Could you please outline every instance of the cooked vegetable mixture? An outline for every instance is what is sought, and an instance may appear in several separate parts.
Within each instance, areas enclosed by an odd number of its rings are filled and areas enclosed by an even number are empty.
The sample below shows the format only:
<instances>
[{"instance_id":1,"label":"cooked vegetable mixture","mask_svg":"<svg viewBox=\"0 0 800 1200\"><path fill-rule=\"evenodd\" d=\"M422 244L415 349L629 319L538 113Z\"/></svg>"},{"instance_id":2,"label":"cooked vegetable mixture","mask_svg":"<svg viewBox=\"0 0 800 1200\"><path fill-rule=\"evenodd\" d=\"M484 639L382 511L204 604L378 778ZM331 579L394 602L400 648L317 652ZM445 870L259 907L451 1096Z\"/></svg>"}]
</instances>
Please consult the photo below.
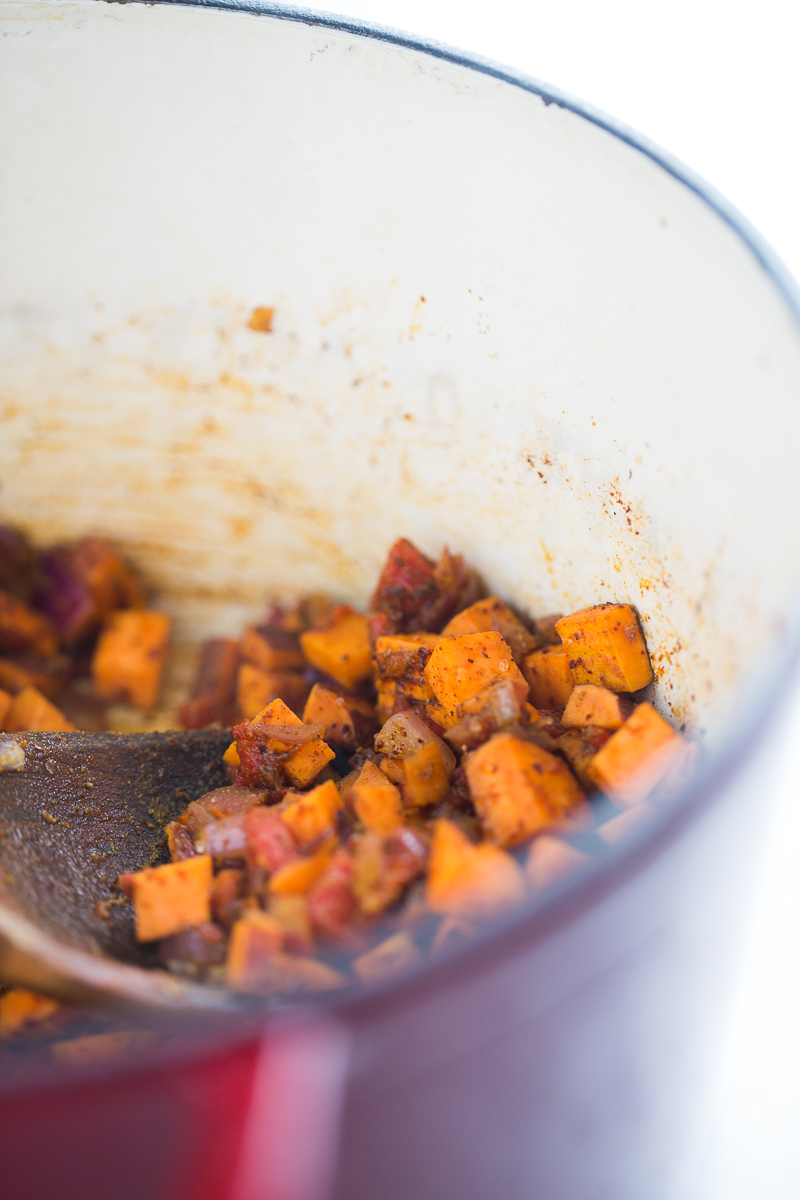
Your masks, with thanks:
<instances>
[{"instance_id":1,"label":"cooked vegetable mixture","mask_svg":"<svg viewBox=\"0 0 800 1200\"><path fill-rule=\"evenodd\" d=\"M262 995L334 989L357 979L369 982L397 973L468 938L484 923L580 868L653 811L653 804L683 782L695 749L639 695L654 679L638 616L629 604L612 602L530 620L496 596L485 596L477 574L445 549L436 563L402 539L391 548L367 615L315 595L292 608L276 608L238 641L218 638L205 644L193 693L180 712L184 728L234 725L225 759L231 784L195 800L166 831L170 862L120 877L119 886L134 905L137 939L156 943L165 967ZM169 635L169 618L146 607L145 594L132 569L111 547L95 538L36 557L20 536L0 529L0 727L10 730L75 728L53 702L68 676L90 671L96 698L152 707L157 700Z\"/></svg>"}]
</instances>

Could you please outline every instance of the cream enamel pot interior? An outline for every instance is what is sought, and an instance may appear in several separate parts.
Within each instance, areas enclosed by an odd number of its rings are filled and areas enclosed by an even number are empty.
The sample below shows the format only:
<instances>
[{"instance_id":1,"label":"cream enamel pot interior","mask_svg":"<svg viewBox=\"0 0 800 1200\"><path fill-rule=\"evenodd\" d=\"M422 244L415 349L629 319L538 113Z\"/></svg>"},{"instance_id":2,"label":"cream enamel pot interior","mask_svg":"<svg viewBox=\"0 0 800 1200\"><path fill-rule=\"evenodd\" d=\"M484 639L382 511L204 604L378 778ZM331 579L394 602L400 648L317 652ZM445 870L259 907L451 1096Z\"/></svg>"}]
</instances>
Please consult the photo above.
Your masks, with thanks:
<instances>
[{"instance_id":1,"label":"cream enamel pot interior","mask_svg":"<svg viewBox=\"0 0 800 1200\"><path fill-rule=\"evenodd\" d=\"M745 865L765 793L771 729L797 648L800 344L794 295L768 251L719 200L651 148L587 110L496 67L377 30L270 7L2 2L2 244L0 279L0 515L46 543L96 531L126 546L175 618L178 641L235 632L274 595L326 589L362 606L389 543L404 534L434 554L445 544L467 555L497 592L536 615L612 598L636 604L654 655L656 705L707 747L706 765L689 793L636 843L454 960L308 1016L308 1045L321 1045L312 1092L296 1084L297 1113L316 1096L320 1153L302 1174L298 1140L283 1139L283 1184L252 1148L277 1135L253 1133L240 1194L311 1200L329 1185L341 1200L486 1197L669 1198L710 1031L718 1023ZM164 1160L145 1151L129 1166L121 1124L104 1130L102 1183L59 1169L61 1195L115 1196L164 1194ZM309 1063L270 1022L259 1083L269 1063ZM8 1151L21 1196L34 1196L19 1118ZM246 322L255 305L275 307L273 333L252 332ZM59 1146L63 1105L42 1103ZM96 1083L118 1096L121 1075ZM155 1066L138 1074L143 1098ZM251 1108L268 1125L275 1110Z\"/></svg>"}]
</instances>

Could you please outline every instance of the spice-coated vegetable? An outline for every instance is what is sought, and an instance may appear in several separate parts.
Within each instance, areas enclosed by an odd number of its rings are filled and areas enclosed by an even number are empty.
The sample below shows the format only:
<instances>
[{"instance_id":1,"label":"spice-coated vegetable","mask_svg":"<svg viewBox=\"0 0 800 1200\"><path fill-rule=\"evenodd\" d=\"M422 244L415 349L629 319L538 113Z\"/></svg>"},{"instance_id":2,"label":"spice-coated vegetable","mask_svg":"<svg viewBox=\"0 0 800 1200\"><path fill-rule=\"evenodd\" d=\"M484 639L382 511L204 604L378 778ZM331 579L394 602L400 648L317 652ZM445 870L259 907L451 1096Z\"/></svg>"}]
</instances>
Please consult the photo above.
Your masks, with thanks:
<instances>
[{"instance_id":1,"label":"spice-coated vegetable","mask_svg":"<svg viewBox=\"0 0 800 1200\"><path fill-rule=\"evenodd\" d=\"M611 602L531 620L498 596L482 597L479 577L446 549L435 561L403 538L391 548L367 614L320 596L273 608L238 638L212 638L201 651L197 679L180 715L186 727L233 723L231 744L223 758L231 783L190 802L164 832L170 861L121 876L118 886L134 907L138 940L156 942L161 965L262 996L323 991L358 981L376 983L461 946L487 921L505 917L520 903L558 886L657 813L659 803L686 778L696 751L638 692L653 679L639 616L627 602ZM94 538L38 556L12 535L4 568L0 535L0 581L10 580L0 618L0 728L71 729L71 684L90 660L97 694L148 708L157 702L169 630L167 616L144 607L144 590L119 552ZM35 608L36 595L47 595L47 613Z\"/></svg>"}]
</instances>

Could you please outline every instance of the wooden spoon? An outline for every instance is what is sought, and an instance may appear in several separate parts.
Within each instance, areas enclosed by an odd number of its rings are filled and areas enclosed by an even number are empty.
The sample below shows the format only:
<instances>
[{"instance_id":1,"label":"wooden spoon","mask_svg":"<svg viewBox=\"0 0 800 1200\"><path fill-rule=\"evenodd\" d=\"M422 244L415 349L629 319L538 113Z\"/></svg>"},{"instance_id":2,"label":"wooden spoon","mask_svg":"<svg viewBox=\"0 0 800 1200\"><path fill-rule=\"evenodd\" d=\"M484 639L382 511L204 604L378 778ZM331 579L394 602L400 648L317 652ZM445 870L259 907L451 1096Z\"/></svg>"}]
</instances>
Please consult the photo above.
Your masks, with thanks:
<instances>
[{"instance_id":1,"label":"wooden spoon","mask_svg":"<svg viewBox=\"0 0 800 1200\"><path fill-rule=\"evenodd\" d=\"M167 860L164 825L181 814L189 801L227 783L221 758L231 739L228 729L140 734L27 732L0 735L0 765L25 757L20 769L0 769L0 977L75 1003L130 1003L163 1009L186 1008L208 1011L237 1011L248 1002L220 988L197 984L157 969L152 948L135 943L132 910L114 885L119 874Z\"/></svg>"}]
</instances>

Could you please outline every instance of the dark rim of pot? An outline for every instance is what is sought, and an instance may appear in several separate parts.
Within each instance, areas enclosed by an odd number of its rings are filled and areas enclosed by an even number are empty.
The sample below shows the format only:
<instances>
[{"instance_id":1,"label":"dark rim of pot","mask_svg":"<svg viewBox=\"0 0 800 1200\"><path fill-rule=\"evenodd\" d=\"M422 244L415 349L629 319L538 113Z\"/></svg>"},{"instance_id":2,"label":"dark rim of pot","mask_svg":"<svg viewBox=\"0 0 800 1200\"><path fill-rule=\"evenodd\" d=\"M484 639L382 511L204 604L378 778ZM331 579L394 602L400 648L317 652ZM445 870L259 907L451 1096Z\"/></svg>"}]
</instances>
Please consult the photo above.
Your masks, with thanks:
<instances>
[{"instance_id":1,"label":"dark rim of pot","mask_svg":"<svg viewBox=\"0 0 800 1200\"><path fill-rule=\"evenodd\" d=\"M792 693L792 682L800 657L800 634L795 630L779 671L742 721L726 749L702 770L682 794L627 841L542 898L532 900L452 954L426 963L397 980L320 996L311 1009L370 1016L422 999L428 994L489 969L515 954L522 947L546 938L613 892L659 857L723 794L725 788L762 744L776 714ZM790 273L763 238L738 211L711 186L675 158L622 123L562 91L486 58L397 30L330 13L276 4L268 0L148 0L148 4L163 4L243 13L325 28L410 49L492 77L570 111L596 125L646 156L695 194L731 228L755 258L783 298L800 334L800 291ZM265 1018L265 1011L239 1020L238 1029L212 1035L211 1042L232 1042L252 1035ZM120 1064L107 1070L117 1073L133 1066ZM104 0L109 3L128 3L136 0Z\"/></svg>"}]
</instances>

